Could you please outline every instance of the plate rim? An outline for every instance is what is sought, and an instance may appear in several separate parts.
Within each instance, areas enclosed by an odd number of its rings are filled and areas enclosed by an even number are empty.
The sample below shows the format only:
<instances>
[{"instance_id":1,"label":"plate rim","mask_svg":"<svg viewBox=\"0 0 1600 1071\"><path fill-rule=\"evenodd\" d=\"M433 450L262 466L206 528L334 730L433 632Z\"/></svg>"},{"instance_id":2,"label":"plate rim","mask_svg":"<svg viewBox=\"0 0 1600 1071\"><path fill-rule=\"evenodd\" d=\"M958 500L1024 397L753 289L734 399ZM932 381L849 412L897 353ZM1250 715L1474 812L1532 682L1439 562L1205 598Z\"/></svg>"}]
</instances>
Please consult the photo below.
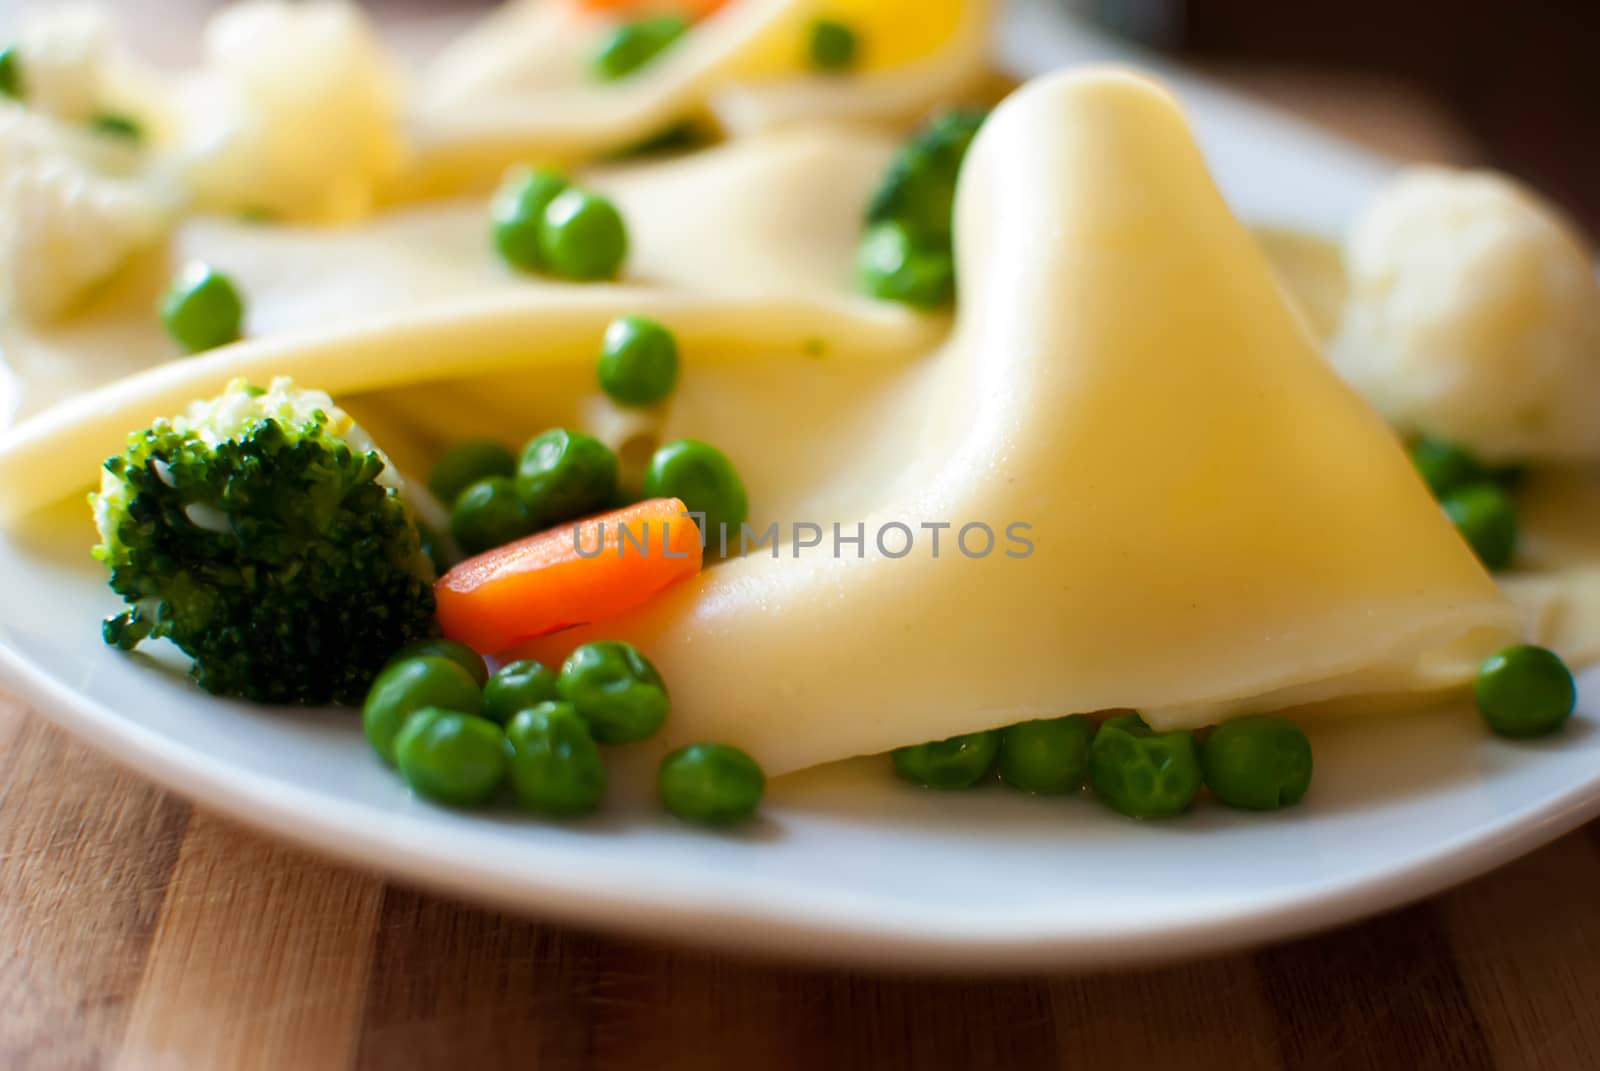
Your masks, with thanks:
<instances>
[{"instance_id":1,"label":"plate rim","mask_svg":"<svg viewBox=\"0 0 1600 1071\"><path fill-rule=\"evenodd\" d=\"M935 924L931 915L886 919L880 909L833 905L821 911L801 897L757 902L702 880L661 899L658 887L623 880L641 864L611 865L599 876L592 856L577 873L555 866L539 875L498 870L441 837L408 838L407 831L428 826L412 815L395 813L375 823L368 806L323 794L230 764L219 766L204 752L129 719L47 672L0 638L0 676L30 710L118 764L207 809L332 861L475 903L487 903L552 922L750 956L833 966L982 973L1038 969L1084 970L1180 961L1316 932L1418 901L1509 862L1600 816L1600 770L1529 808L1473 828L1416 855L1360 876L1267 904L1242 900L1225 907L1190 908L1154 923L1085 926L954 928ZM1105 59L1134 63L1172 83L1182 96L1219 101L1263 127L1381 171L1388 165L1381 158L1164 62L1102 39L1081 25L1069 30ZM1007 22L1040 49L1042 0L1011 0ZM1029 65L1002 44L1000 65L1021 76ZM539 849L559 857L568 852L547 844Z\"/></svg>"},{"instance_id":2,"label":"plate rim","mask_svg":"<svg viewBox=\"0 0 1600 1071\"><path fill-rule=\"evenodd\" d=\"M0 640L0 673L35 712L102 754L198 805L334 861L475 903L486 903L557 923L746 955L831 966L976 972L1123 967L1187 960L1316 932L1412 903L1520 857L1600 815L1600 771L1530 808L1435 845L1428 853L1264 907L1244 900L1226 909L1190 909L1155 924L1105 926L960 930L916 920L888 920L870 908L807 909L805 900L753 902L737 894L721 894L713 880L661 899L658 886L595 879L592 857L576 879L557 866L536 877L499 871L438 837L407 838L408 829L427 826L414 816L395 812L380 826L366 819L362 804L327 807L329 797L234 765L217 766L205 753L126 718L33 665ZM629 865L610 867L616 877L626 877Z\"/></svg>"}]
</instances>

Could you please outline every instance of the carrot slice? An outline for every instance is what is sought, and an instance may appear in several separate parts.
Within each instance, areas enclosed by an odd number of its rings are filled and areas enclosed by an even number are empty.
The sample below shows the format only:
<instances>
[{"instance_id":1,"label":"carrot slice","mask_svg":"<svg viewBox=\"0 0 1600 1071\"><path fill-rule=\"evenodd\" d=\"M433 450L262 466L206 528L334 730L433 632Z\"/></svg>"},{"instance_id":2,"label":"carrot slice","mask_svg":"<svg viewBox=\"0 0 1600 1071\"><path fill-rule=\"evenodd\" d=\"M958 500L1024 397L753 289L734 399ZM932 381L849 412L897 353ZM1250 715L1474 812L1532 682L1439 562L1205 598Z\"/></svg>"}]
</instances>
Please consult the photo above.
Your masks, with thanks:
<instances>
[{"instance_id":1,"label":"carrot slice","mask_svg":"<svg viewBox=\"0 0 1600 1071\"><path fill-rule=\"evenodd\" d=\"M699 531L680 500L654 499L542 532L464 561L445 574L435 585L438 619L445 636L485 653L502 652L531 639L563 629L610 618L640 606L668 586L701 570L702 550Z\"/></svg>"},{"instance_id":2,"label":"carrot slice","mask_svg":"<svg viewBox=\"0 0 1600 1071\"><path fill-rule=\"evenodd\" d=\"M711 15L726 4L729 0L578 0L578 6L585 11L623 15L680 14L696 19Z\"/></svg>"}]
</instances>

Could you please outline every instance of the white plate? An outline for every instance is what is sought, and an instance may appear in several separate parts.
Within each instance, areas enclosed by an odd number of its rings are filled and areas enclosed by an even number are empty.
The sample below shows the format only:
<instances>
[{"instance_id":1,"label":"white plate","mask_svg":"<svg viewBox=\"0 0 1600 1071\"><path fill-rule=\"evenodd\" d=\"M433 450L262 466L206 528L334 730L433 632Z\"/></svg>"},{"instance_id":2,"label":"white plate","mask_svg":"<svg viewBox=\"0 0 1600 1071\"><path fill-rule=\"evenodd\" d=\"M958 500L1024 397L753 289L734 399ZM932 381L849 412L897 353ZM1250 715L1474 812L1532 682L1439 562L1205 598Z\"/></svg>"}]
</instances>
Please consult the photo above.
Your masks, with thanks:
<instances>
[{"instance_id":1,"label":"white plate","mask_svg":"<svg viewBox=\"0 0 1600 1071\"><path fill-rule=\"evenodd\" d=\"M1556 741L1519 746L1491 739L1469 712L1314 727L1318 777L1307 805L1283 815L1248 818L1209 805L1180 820L1148 825L1119 819L1089 800L1032 800L997 789L953 796L921 792L894 782L879 759L778 782L757 827L734 837L703 834L659 818L646 800L649 770L617 770L613 781L633 788L602 819L562 826L505 815L462 815L420 803L371 755L350 712L280 712L212 699L151 658L118 654L99 643L97 622L118 605L84 551L90 540L83 507L70 506L0 540L0 669L44 713L124 763L218 811L323 852L433 887L545 915L608 928L835 961L975 967L1092 965L1182 956L1330 925L1422 896L1524 853L1600 812L1600 673L1584 680L1587 711ZM1334 228L1382 176L1383 165L1212 90L1185 86L1185 93L1230 196L1246 217ZM1008 60L1025 72L1103 53L1104 45L1061 29L1027 4L1008 23Z\"/></svg>"}]
</instances>

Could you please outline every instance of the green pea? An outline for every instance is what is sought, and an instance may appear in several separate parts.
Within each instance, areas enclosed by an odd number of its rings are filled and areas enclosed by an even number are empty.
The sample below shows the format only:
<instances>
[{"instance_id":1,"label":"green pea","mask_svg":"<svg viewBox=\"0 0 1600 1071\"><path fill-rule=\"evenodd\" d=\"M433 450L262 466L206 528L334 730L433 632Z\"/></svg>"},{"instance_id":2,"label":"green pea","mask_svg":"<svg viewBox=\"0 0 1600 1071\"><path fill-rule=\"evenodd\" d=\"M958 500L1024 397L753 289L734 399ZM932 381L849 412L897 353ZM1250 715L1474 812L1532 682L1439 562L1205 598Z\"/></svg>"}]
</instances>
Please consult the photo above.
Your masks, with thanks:
<instances>
[{"instance_id":1,"label":"green pea","mask_svg":"<svg viewBox=\"0 0 1600 1071\"><path fill-rule=\"evenodd\" d=\"M451 533L467 555L477 554L513 542L534 532L536 528L530 508L520 495L515 481L506 477L489 477L473 484L460 494L451 513Z\"/></svg>"},{"instance_id":2,"label":"green pea","mask_svg":"<svg viewBox=\"0 0 1600 1071\"><path fill-rule=\"evenodd\" d=\"M1462 487L1484 481L1488 475L1487 471L1474 455L1458 444L1441 439L1424 436L1415 441L1410 448L1411 460L1437 499Z\"/></svg>"},{"instance_id":3,"label":"green pea","mask_svg":"<svg viewBox=\"0 0 1600 1071\"><path fill-rule=\"evenodd\" d=\"M95 116L90 123L91 129L97 133L110 137L122 139L136 145L142 142L144 133L142 125L134 117L108 113Z\"/></svg>"},{"instance_id":4,"label":"green pea","mask_svg":"<svg viewBox=\"0 0 1600 1071\"><path fill-rule=\"evenodd\" d=\"M459 443L446 450L435 464L429 477L428 486L435 497L446 506L452 506L469 485L491 477L514 477L517 463L514 453L498 441L479 439Z\"/></svg>"},{"instance_id":5,"label":"green pea","mask_svg":"<svg viewBox=\"0 0 1600 1071\"><path fill-rule=\"evenodd\" d=\"M1086 714L1076 714L1066 717L1028 721L1010 726L1001 732L999 747L999 770L1003 780L1019 790L1037 794L1063 794L1082 788L1087 776L1089 751L1096 731L1096 722Z\"/></svg>"},{"instance_id":6,"label":"green pea","mask_svg":"<svg viewBox=\"0 0 1600 1071\"><path fill-rule=\"evenodd\" d=\"M545 269L546 265L540 243L540 235L545 211L554 200L569 188L570 182L563 174L548 170L516 169L508 176L491 203L491 232L495 249L510 266L524 272L537 272Z\"/></svg>"},{"instance_id":7,"label":"green pea","mask_svg":"<svg viewBox=\"0 0 1600 1071\"><path fill-rule=\"evenodd\" d=\"M25 94L24 64L19 50L13 46L0 51L0 95L16 100L22 100Z\"/></svg>"},{"instance_id":8,"label":"green pea","mask_svg":"<svg viewBox=\"0 0 1600 1071\"><path fill-rule=\"evenodd\" d=\"M444 658L455 662L468 672L479 687L483 687L489 679L489 672L483 657L471 647L463 643L440 637L432 637L415 641L402 648L390 658L389 665L415 658L434 657ZM477 712L475 707L469 712Z\"/></svg>"},{"instance_id":9,"label":"green pea","mask_svg":"<svg viewBox=\"0 0 1600 1071\"><path fill-rule=\"evenodd\" d=\"M482 705L480 686L469 670L453 659L433 654L392 663L380 672L369 691L363 707L363 727L368 740L381 757L392 764L396 761L395 742L408 720L419 710L438 707L476 714Z\"/></svg>"},{"instance_id":10,"label":"green pea","mask_svg":"<svg viewBox=\"0 0 1600 1071\"><path fill-rule=\"evenodd\" d=\"M561 278L577 281L613 280L620 272L628 253L628 233L623 217L611 201L599 195L575 188L569 188L550 201L542 216L538 234L540 254L548 270Z\"/></svg>"},{"instance_id":11,"label":"green pea","mask_svg":"<svg viewBox=\"0 0 1600 1071\"><path fill-rule=\"evenodd\" d=\"M622 405L643 406L660 402L673 392L679 377L679 356L675 337L657 321L641 316L624 316L613 321L605 331L598 368L599 385L610 398Z\"/></svg>"},{"instance_id":12,"label":"green pea","mask_svg":"<svg viewBox=\"0 0 1600 1071\"><path fill-rule=\"evenodd\" d=\"M955 267L953 257L948 249L919 245L911 231L897 221L873 225L865 234L858 251L857 268L862 290L870 296L926 309L948 306L955 297Z\"/></svg>"},{"instance_id":13,"label":"green pea","mask_svg":"<svg viewBox=\"0 0 1600 1071\"><path fill-rule=\"evenodd\" d=\"M659 796L665 808L679 818L704 825L723 826L745 821L754 815L764 794L765 776L759 765L744 752L731 746L714 743L699 743L671 752L661 763L658 778Z\"/></svg>"},{"instance_id":14,"label":"green pea","mask_svg":"<svg viewBox=\"0 0 1600 1071\"><path fill-rule=\"evenodd\" d=\"M502 724L508 724L518 712L559 699L558 676L557 671L533 659L511 662L495 673L484 687L483 700L483 716Z\"/></svg>"},{"instance_id":15,"label":"green pea","mask_svg":"<svg viewBox=\"0 0 1600 1071\"><path fill-rule=\"evenodd\" d=\"M426 708L409 720L396 739L394 749L401 776L414 791L428 799L452 806L469 807L484 804L506 778L509 763L507 737L499 725L480 717L447 709Z\"/></svg>"},{"instance_id":16,"label":"green pea","mask_svg":"<svg viewBox=\"0 0 1600 1071\"><path fill-rule=\"evenodd\" d=\"M604 81L619 80L646 66L687 33L690 27L688 20L678 16L664 15L635 20L618 27L608 35L593 60L592 68L595 78Z\"/></svg>"},{"instance_id":17,"label":"green pea","mask_svg":"<svg viewBox=\"0 0 1600 1071\"><path fill-rule=\"evenodd\" d=\"M674 497L683 501L688 512L704 516L702 530L709 546L720 547L720 534L724 534L731 544L737 544L741 528L749 513L748 498L742 481L729 459L718 449L698 440L684 439L667 444L656 450L646 471L643 490L646 498Z\"/></svg>"},{"instance_id":18,"label":"green pea","mask_svg":"<svg viewBox=\"0 0 1600 1071\"><path fill-rule=\"evenodd\" d=\"M1482 716L1496 734L1512 738L1530 738L1554 733L1564 725L1576 705L1576 686L1571 672L1559 656L1543 647L1523 645L1506 648L1487 659L1479 669L1474 688L1476 703Z\"/></svg>"},{"instance_id":19,"label":"green pea","mask_svg":"<svg viewBox=\"0 0 1600 1071\"><path fill-rule=\"evenodd\" d=\"M1487 569L1497 571L1509 567L1514 557L1518 536L1518 525L1514 506L1505 491L1493 483L1480 483L1458 489L1445 496L1441 503L1447 515Z\"/></svg>"},{"instance_id":20,"label":"green pea","mask_svg":"<svg viewBox=\"0 0 1600 1071\"><path fill-rule=\"evenodd\" d=\"M572 704L587 723L595 739L604 744L619 744L644 739L655 734L665 721L670 706L667 690L654 666L632 646L624 642L607 641L582 645L568 657L560 672L557 686L562 700Z\"/></svg>"},{"instance_id":21,"label":"green pea","mask_svg":"<svg viewBox=\"0 0 1600 1071\"><path fill-rule=\"evenodd\" d=\"M531 440L522 454L516 479L517 489L533 514L536 528L542 529L591 514L605 508L617 491L618 462L614 453L597 439L581 432L565 429L552 429Z\"/></svg>"},{"instance_id":22,"label":"green pea","mask_svg":"<svg viewBox=\"0 0 1600 1071\"><path fill-rule=\"evenodd\" d=\"M1090 752L1090 781L1100 799L1122 814L1139 818L1169 817L1181 813L1192 803L1202 785L1203 773L1193 733L1186 730L1158 733L1150 729L1136 713L1109 719L1098 731Z\"/></svg>"},{"instance_id":23,"label":"green pea","mask_svg":"<svg viewBox=\"0 0 1600 1071\"><path fill-rule=\"evenodd\" d=\"M987 117L983 112L957 110L943 113L924 125L896 155L868 204L867 221L870 225L891 221L901 223L929 249L950 251L954 207L958 180L968 151Z\"/></svg>"},{"instance_id":24,"label":"green pea","mask_svg":"<svg viewBox=\"0 0 1600 1071\"><path fill-rule=\"evenodd\" d=\"M1000 745L1001 732L993 730L955 736L939 741L895 749L890 756L897 774L904 779L926 787L943 790L967 789L975 785L989 773L994 764Z\"/></svg>"},{"instance_id":25,"label":"green pea","mask_svg":"<svg viewBox=\"0 0 1600 1071\"><path fill-rule=\"evenodd\" d=\"M818 17L810 26L808 42L808 55L811 66L817 70L833 73L847 71L856 65L859 48L858 36L851 27L840 21Z\"/></svg>"},{"instance_id":26,"label":"green pea","mask_svg":"<svg viewBox=\"0 0 1600 1071\"><path fill-rule=\"evenodd\" d=\"M1309 787L1313 771L1312 747L1304 732L1292 722L1274 716L1256 715L1233 719L1211 730L1201 747L1200 756L1205 782L1219 801L1232 808L1266 812L1299 803Z\"/></svg>"},{"instance_id":27,"label":"green pea","mask_svg":"<svg viewBox=\"0 0 1600 1071\"><path fill-rule=\"evenodd\" d=\"M510 782L520 804L534 813L561 817L587 814L597 808L606 790L607 777L603 759L587 725L570 703L543 702L517 712L505 730L510 744Z\"/></svg>"},{"instance_id":28,"label":"green pea","mask_svg":"<svg viewBox=\"0 0 1600 1071\"><path fill-rule=\"evenodd\" d=\"M241 338L245 304L232 280L226 275L205 264L195 263L185 268L162 301L161 314L167 329L173 338L189 352L196 353L227 345Z\"/></svg>"},{"instance_id":29,"label":"green pea","mask_svg":"<svg viewBox=\"0 0 1600 1071\"><path fill-rule=\"evenodd\" d=\"M646 156L687 152L711 144L712 136L692 119L675 123L644 139L608 154L605 158L614 161L628 160Z\"/></svg>"}]
</instances>

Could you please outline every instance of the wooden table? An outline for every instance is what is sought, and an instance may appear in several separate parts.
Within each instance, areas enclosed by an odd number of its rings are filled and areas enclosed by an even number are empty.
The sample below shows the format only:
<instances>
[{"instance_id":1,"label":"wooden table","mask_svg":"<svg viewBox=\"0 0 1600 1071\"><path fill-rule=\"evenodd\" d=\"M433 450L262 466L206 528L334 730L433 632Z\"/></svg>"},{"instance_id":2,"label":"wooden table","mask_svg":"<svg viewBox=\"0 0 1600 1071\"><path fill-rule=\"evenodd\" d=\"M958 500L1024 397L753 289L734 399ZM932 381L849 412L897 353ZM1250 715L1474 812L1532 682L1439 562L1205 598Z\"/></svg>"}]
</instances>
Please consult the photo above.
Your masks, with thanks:
<instances>
[{"instance_id":1,"label":"wooden table","mask_svg":"<svg viewBox=\"0 0 1600 1071\"><path fill-rule=\"evenodd\" d=\"M1096 977L1023 976L961 981L762 965L574 931L439 899L269 843L126 773L0 695L0 1068L409 1068L413 1067L818 1068L917 1066L1225 1069L1578 1068L1600 1067L1600 826L1592 826L1463 889L1362 925L1290 944L1170 968ZM1415 156L1462 156L1464 141L1424 105L1389 87L1334 85L1271 74L1233 72L1255 90L1388 150Z\"/></svg>"}]
</instances>

